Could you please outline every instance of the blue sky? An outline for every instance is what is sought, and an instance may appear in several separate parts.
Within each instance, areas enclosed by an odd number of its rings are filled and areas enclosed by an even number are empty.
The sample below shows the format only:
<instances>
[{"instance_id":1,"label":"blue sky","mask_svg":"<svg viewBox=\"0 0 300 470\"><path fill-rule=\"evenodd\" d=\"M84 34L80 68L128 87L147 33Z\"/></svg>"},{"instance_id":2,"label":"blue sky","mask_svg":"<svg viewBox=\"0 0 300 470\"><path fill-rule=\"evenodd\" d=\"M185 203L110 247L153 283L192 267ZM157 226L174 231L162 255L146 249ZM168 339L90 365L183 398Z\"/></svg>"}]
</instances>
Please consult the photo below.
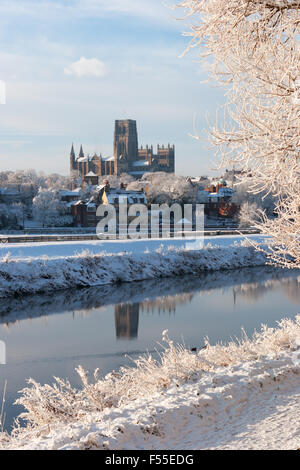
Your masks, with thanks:
<instances>
[{"instance_id":1,"label":"blue sky","mask_svg":"<svg viewBox=\"0 0 300 470\"><path fill-rule=\"evenodd\" d=\"M213 152L207 149L207 144L192 139L194 114L196 113L198 130L205 128L207 114L214 118L216 107L224 101L222 90L201 82L207 78L205 68L197 59L196 52L179 59L189 40L181 34L189 29L187 21L174 21L184 13L175 12L165 6L174 4L172 0L98 0L0 0L0 80L6 81L6 105L0 105L0 170L30 168L51 172L68 173L68 157L72 141L78 153L81 142L86 153L101 152L105 155L112 155L114 119L137 119L139 145L176 144L176 173L184 175L198 175L212 172Z\"/></svg>"}]
</instances>

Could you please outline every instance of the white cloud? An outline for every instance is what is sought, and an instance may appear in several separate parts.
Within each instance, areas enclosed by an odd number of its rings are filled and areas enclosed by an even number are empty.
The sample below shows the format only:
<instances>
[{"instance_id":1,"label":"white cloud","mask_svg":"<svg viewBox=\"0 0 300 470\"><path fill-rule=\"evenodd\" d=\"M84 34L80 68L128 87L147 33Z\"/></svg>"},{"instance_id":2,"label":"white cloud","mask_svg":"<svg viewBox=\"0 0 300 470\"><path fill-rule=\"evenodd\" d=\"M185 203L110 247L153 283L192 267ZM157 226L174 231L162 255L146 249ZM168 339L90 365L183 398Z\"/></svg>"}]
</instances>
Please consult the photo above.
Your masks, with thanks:
<instances>
[{"instance_id":1,"label":"white cloud","mask_svg":"<svg viewBox=\"0 0 300 470\"><path fill-rule=\"evenodd\" d=\"M103 62L96 58L88 59L82 56L78 61L74 62L64 69L64 73L67 75L74 75L80 78L83 77L102 77L106 75L108 71L107 67Z\"/></svg>"}]
</instances>

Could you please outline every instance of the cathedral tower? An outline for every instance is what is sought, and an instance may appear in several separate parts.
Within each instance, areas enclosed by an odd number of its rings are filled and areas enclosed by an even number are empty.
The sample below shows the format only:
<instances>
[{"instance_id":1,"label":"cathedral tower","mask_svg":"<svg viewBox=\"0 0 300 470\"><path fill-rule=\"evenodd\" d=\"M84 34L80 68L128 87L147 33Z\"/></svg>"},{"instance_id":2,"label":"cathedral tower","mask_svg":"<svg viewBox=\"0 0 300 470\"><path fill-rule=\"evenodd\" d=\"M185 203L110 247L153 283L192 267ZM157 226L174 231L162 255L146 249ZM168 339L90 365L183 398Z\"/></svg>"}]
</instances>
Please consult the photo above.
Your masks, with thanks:
<instances>
[{"instance_id":1,"label":"cathedral tower","mask_svg":"<svg viewBox=\"0 0 300 470\"><path fill-rule=\"evenodd\" d=\"M132 120L115 120L114 143L114 157L115 165L114 167L116 176L124 172L127 172L132 163L138 159L138 141L137 132L136 121Z\"/></svg>"}]
</instances>

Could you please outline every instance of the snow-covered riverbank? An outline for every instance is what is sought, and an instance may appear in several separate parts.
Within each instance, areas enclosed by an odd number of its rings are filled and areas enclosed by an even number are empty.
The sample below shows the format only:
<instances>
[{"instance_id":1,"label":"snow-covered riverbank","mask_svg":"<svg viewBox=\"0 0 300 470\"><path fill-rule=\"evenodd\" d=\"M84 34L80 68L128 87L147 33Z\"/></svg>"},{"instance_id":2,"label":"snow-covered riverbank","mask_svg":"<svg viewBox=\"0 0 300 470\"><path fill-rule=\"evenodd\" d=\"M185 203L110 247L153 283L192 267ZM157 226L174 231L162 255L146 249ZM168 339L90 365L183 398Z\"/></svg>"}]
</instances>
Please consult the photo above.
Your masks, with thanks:
<instances>
[{"instance_id":1,"label":"snow-covered riverbank","mask_svg":"<svg viewBox=\"0 0 300 470\"><path fill-rule=\"evenodd\" d=\"M295 320L283 320L276 329L264 328L250 340L244 337L240 342L214 346L210 345L196 353L175 345L167 337L167 331L162 334L167 347L158 363L150 356L136 360L136 367L109 374L104 378L89 382L84 371L79 370L83 383L82 390L75 390L66 382L58 380L57 387L48 385L42 386L33 382L24 392L20 402L28 409L26 416L35 428L25 428L13 438L3 434L0 440L0 448L9 449L298 449L300 445L300 315Z\"/></svg>"},{"instance_id":2,"label":"snow-covered riverbank","mask_svg":"<svg viewBox=\"0 0 300 470\"><path fill-rule=\"evenodd\" d=\"M158 240L146 243L142 241L115 243L111 242L106 245L98 242L82 244L71 243L45 244L37 244L40 246L17 246L2 248L2 258L0 258L0 297L48 292L75 287L83 287L96 286L115 283L137 281L167 277L195 274L205 271L257 266L265 264L266 258L262 253L257 251L240 237L221 237L208 243L201 250L189 250L181 243L174 246L170 240L163 242Z\"/></svg>"}]
</instances>

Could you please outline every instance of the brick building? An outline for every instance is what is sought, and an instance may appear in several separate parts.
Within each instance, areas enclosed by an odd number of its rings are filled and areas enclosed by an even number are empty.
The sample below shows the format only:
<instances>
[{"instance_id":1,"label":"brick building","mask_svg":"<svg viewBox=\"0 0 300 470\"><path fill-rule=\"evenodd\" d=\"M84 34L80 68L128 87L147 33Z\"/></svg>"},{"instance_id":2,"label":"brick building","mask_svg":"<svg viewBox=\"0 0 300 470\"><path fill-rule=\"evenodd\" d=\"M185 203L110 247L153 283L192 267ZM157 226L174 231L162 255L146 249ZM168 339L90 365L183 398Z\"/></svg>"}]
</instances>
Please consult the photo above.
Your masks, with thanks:
<instances>
[{"instance_id":1,"label":"brick building","mask_svg":"<svg viewBox=\"0 0 300 470\"><path fill-rule=\"evenodd\" d=\"M132 204L140 204L147 205L147 200L143 190L135 191L127 190L125 185L121 184L121 188L111 188L107 180L104 185L98 186L94 195L89 201L80 200L71 204L71 210L74 220L74 226L87 227L95 227L101 218L97 216L97 208L101 205L111 205L115 207L117 217L120 205L126 202L128 210ZM130 216L128 220L130 221Z\"/></svg>"}]
</instances>

